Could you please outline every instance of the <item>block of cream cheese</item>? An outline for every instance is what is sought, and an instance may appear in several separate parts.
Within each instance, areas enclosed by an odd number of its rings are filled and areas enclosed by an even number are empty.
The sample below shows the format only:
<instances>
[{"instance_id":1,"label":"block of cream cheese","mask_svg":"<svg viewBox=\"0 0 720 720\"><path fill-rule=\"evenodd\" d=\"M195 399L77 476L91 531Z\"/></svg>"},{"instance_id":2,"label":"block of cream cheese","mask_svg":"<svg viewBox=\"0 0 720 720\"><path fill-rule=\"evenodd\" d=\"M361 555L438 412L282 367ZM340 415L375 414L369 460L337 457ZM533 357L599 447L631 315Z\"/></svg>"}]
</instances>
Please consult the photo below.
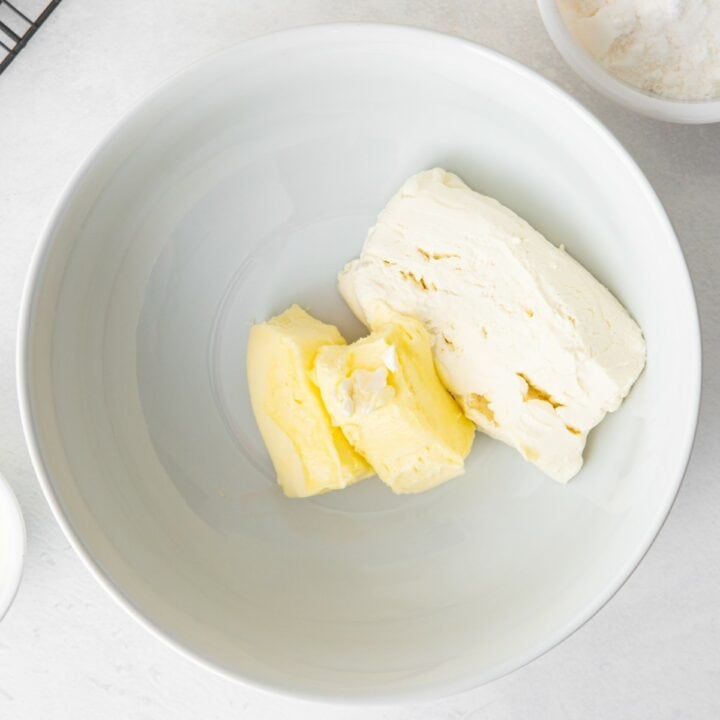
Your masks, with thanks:
<instances>
[{"instance_id":1,"label":"block of cream cheese","mask_svg":"<svg viewBox=\"0 0 720 720\"><path fill-rule=\"evenodd\" d=\"M481 430L513 446L550 477L565 483L579 471L588 432L608 413L618 408L645 365L645 344L641 330L614 296L564 250L555 246L514 213L495 200L472 191L459 177L438 168L411 176L390 201L369 233L359 259L350 262L339 276L340 291L359 319L372 328L383 306L420 319L433 337L435 358L442 380Z\"/></svg>"},{"instance_id":2,"label":"block of cream cheese","mask_svg":"<svg viewBox=\"0 0 720 720\"><path fill-rule=\"evenodd\" d=\"M412 493L427 490L464 472L464 458L471 449L475 428L440 381L434 365L430 335L419 321L386 310L374 316L373 333L351 345L327 345L319 350L315 363L315 379L334 424L341 428L353 447L368 460L382 481L397 493Z\"/></svg>"},{"instance_id":3,"label":"block of cream cheese","mask_svg":"<svg viewBox=\"0 0 720 720\"><path fill-rule=\"evenodd\" d=\"M288 310L264 323L251 327L247 355L247 368L250 396L255 417L276 471L278 481L287 497L304 497L342 488L372 474L370 467L352 448L339 428L332 425L317 388L309 377L318 351L324 345L342 346L346 343L336 327L325 324L312 317L296 304Z\"/></svg>"}]
</instances>

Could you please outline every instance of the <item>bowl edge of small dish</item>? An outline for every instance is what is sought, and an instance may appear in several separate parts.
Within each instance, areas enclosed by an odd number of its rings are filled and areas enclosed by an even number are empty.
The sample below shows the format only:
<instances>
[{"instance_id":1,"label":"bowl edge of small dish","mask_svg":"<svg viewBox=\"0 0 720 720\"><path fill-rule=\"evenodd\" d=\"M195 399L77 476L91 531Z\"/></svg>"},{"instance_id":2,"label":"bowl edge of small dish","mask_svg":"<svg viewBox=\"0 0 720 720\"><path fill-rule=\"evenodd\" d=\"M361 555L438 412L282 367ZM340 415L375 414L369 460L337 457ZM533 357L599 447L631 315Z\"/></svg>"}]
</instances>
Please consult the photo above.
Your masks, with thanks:
<instances>
[{"instance_id":1,"label":"bowl edge of small dish","mask_svg":"<svg viewBox=\"0 0 720 720\"><path fill-rule=\"evenodd\" d=\"M9 519L11 541L8 578L9 582L5 588L0 588L0 623L7 614L12 606L20 587L24 570L24 563L27 545L27 533L22 510L20 504L7 479L0 473L0 503L2 507L0 514L3 518Z\"/></svg>"}]
</instances>

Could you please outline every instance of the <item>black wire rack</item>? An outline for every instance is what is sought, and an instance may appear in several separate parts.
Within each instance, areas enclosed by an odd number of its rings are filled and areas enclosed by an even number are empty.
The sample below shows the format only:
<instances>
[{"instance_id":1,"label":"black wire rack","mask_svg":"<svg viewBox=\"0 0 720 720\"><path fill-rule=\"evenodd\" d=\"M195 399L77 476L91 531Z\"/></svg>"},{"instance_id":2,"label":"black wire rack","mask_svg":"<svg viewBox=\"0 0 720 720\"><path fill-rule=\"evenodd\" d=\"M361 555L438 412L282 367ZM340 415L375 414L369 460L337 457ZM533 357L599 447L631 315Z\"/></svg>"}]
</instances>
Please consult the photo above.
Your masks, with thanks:
<instances>
[{"instance_id":1,"label":"black wire rack","mask_svg":"<svg viewBox=\"0 0 720 720\"><path fill-rule=\"evenodd\" d=\"M53 0L49 2L45 0L0 0L0 74L6 69L59 4L62 0Z\"/></svg>"}]
</instances>

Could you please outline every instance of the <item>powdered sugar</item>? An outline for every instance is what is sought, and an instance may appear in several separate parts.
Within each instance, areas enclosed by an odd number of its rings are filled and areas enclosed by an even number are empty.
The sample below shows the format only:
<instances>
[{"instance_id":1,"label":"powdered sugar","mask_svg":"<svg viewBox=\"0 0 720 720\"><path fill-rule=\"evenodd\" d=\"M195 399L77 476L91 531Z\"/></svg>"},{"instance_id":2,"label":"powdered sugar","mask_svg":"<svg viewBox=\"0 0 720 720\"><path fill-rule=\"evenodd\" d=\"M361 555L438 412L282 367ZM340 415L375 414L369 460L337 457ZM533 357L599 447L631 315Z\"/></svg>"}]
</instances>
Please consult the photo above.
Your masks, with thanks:
<instances>
[{"instance_id":1,"label":"powdered sugar","mask_svg":"<svg viewBox=\"0 0 720 720\"><path fill-rule=\"evenodd\" d=\"M558 0L558 6L568 28L584 48L617 77L647 92L674 99L698 100L720 98L720 0Z\"/></svg>"}]
</instances>

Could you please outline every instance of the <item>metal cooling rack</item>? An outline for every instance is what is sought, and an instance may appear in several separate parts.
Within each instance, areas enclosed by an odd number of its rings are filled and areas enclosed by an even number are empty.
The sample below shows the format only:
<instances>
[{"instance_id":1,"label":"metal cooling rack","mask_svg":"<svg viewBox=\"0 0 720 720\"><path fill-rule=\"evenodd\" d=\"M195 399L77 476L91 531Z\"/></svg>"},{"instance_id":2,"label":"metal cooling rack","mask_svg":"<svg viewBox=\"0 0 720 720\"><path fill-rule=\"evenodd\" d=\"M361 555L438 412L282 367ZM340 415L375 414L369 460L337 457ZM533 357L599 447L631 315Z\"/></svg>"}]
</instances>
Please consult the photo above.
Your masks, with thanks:
<instances>
[{"instance_id":1,"label":"metal cooling rack","mask_svg":"<svg viewBox=\"0 0 720 720\"><path fill-rule=\"evenodd\" d=\"M0 74L7 68L49 16L56 7L60 4L61 0L53 0L49 2L45 0L0 0Z\"/></svg>"}]
</instances>

